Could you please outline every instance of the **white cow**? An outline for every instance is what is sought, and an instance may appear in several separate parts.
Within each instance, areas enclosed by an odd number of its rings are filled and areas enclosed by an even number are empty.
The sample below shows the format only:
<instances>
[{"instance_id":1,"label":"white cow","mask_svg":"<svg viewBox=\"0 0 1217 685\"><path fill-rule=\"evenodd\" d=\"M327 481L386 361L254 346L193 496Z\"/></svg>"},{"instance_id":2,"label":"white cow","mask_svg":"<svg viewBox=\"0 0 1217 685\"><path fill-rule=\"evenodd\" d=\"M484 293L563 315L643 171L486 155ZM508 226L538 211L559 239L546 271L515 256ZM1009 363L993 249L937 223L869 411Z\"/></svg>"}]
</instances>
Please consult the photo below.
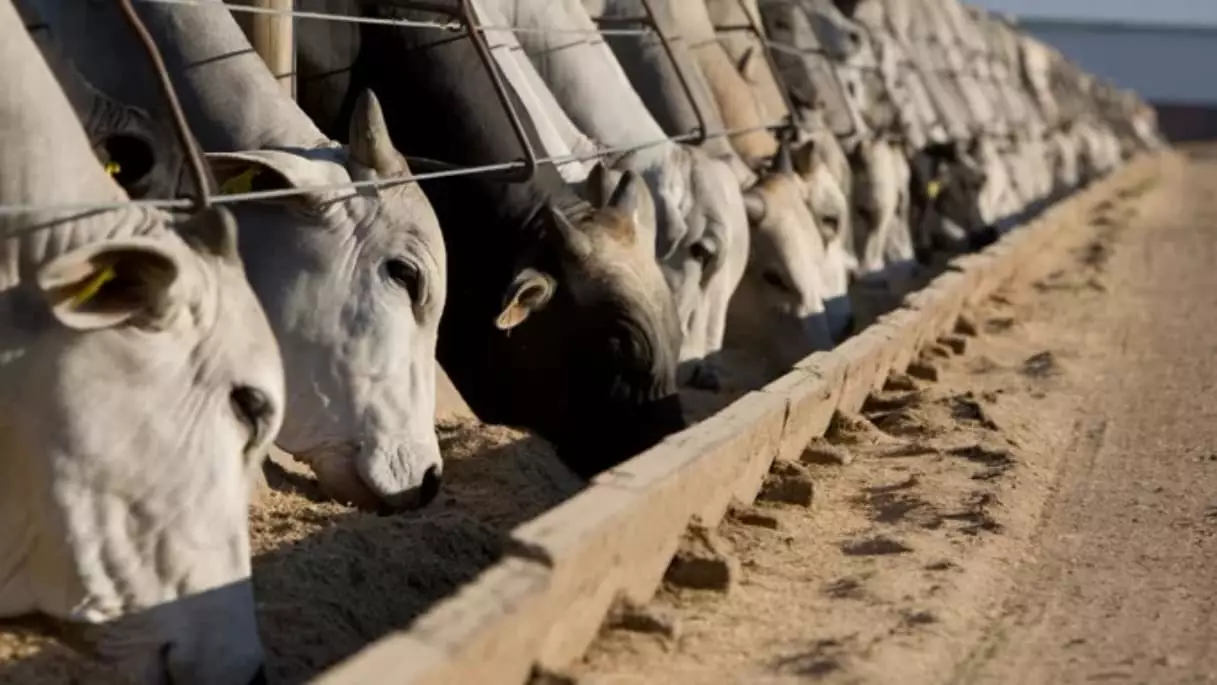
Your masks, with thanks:
<instances>
[{"instance_id":1,"label":"white cow","mask_svg":"<svg viewBox=\"0 0 1217 685\"><path fill-rule=\"evenodd\" d=\"M139 3L138 10L163 51L188 116L218 180L230 191L325 188L314 192L232 206L242 226L240 253L278 338L288 372L288 406L278 445L314 469L323 487L339 499L370 508L405 508L427 503L435 494L443 467L435 431L435 352L439 320L446 298L446 253L435 214L416 183L350 191L345 184L408 175L411 168L391 144L376 97L368 93L357 102L347 148L329 140L282 90L223 4L217 1L191 6ZM51 27L52 37L91 83L116 98L163 117L163 107L114 3L82 4L75 0L20 0L35 9Z\"/></svg>"},{"instance_id":2,"label":"white cow","mask_svg":"<svg viewBox=\"0 0 1217 685\"><path fill-rule=\"evenodd\" d=\"M748 169L750 176L739 178L746 205L751 243L747 269L730 305L727 332L728 346L762 356L772 369L782 369L814 351L831 348L835 341L825 302L845 297L845 289L829 290L835 283L823 276L831 271L825 246L825 235L811 211L811 191L796 172L790 157L800 152L781 145L771 133L760 128L766 123L747 85L726 53L714 41L714 29L703 5L662 0L653 4L661 30L676 38L671 47L691 88L705 94L696 103L710 131L750 131L748 135L734 135L712 140L729 142L728 149L719 154ZM654 36L612 36L606 38L634 86L652 112L663 112L668 134L680 134L693 128L699 122L680 113L689 103L673 63ZM610 0L602 4L589 0L584 2L606 17L637 17L643 8L637 0Z\"/></svg>"},{"instance_id":3,"label":"white cow","mask_svg":"<svg viewBox=\"0 0 1217 685\"><path fill-rule=\"evenodd\" d=\"M282 363L271 329L242 271L232 217L224 210L207 211L173 232L164 213L131 206L107 211L49 210L0 216L0 317L4 322L0 368L0 618L40 614L72 626L70 632L137 682L219 685L265 682L250 577L248 502L254 476L281 423L285 399ZM0 13L0 206L125 202L127 195L101 168L76 117L9 0L1 0Z\"/></svg>"}]
</instances>

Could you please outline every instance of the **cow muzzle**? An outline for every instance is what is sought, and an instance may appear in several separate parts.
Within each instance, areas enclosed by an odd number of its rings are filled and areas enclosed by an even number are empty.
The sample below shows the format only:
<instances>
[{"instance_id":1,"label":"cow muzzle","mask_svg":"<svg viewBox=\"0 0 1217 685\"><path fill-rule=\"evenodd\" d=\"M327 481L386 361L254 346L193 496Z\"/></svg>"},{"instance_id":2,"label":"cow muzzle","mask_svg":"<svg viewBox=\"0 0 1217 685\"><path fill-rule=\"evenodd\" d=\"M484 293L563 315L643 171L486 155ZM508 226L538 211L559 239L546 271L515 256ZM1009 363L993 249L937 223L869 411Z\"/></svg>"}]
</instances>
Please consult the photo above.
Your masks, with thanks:
<instances>
[{"instance_id":1,"label":"cow muzzle","mask_svg":"<svg viewBox=\"0 0 1217 685\"><path fill-rule=\"evenodd\" d=\"M389 514L422 508L434 500L439 493L443 469L438 443L408 441L359 444L327 445L296 455L299 460L309 465L325 493L336 500L365 510Z\"/></svg>"}]
</instances>

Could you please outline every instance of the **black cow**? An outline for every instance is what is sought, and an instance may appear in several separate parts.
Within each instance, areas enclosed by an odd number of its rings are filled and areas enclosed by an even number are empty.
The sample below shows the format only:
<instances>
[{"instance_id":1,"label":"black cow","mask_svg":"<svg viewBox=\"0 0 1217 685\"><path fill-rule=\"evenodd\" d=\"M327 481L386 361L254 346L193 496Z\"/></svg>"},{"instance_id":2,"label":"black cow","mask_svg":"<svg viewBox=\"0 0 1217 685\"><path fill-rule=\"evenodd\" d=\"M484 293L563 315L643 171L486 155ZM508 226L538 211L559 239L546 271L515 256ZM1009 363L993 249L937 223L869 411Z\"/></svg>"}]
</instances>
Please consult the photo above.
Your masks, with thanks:
<instances>
[{"instance_id":1,"label":"black cow","mask_svg":"<svg viewBox=\"0 0 1217 685\"><path fill-rule=\"evenodd\" d=\"M967 163L957 144L930 144L910 156L910 189L911 209L910 224L913 228L919 261L928 262L934 252L956 253L980 249L997 239L997 231L985 222L980 211L980 195L986 180L983 172Z\"/></svg>"},{"instance_id":2,"label":"black cow","mask_svg":"<svg viewBox=\"0 0 1217 685\"><path fill-rule=\"evenodd\" d=\"M587 478L684 427L675 376L681 334L674 304L655 259L653 241L640 239L631 217L645 185L630 172L613 184L608 171L598 166L589 182L597 207L583 200L570 189L553 166L542 164L529 181L512 183L498 176L472 175L422 181L422 186L440 219L449 257L449 296L439 335L437 356L475 412L484 420L527 427L554 442L566 465ZM370 88L380 96L392 140L405 155L466 167L520 160L524 154L472 40L464 32L416 27L313 21L298 23L298 102L331 136L343 139L357 94ZM445 15L381 3L337 0L304 0L298 9L417 21L448 21ZM511 99L535 147L538 136L514 93ZM458 0L434 0L430 4L457 10Z\"/></svg>"}]
</instances>

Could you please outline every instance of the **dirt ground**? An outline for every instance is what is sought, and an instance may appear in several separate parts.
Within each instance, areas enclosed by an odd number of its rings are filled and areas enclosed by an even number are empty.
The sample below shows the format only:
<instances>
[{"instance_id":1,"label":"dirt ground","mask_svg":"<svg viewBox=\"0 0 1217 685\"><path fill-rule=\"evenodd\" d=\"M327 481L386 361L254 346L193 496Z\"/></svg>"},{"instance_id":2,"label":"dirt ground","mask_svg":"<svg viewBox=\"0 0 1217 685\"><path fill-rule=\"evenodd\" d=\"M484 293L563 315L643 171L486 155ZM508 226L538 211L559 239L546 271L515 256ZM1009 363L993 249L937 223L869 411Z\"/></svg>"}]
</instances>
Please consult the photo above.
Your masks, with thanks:
<instances>
[{"instance_id":1,"label":"dirt ground","mask_svg":"<svg viewBox=\"0 0 1217 685\"><path fill-rule=\"evenodd\" d=\"M681 589L669 581L649 606L625 610L568 676L582 685L750 683L1197 683L1217 681L1217 347L1217 151L1194 149L1187 167L1178 165L1145 194L1131 193L1096 213L1089 244L1032 278L1004 290L970 317L978 330L962 355L944 348L929 356L939 381L897 378L856 417L841 417L811 461L853 460L849 465L811 463L818 490L812 507L760 504L720 525L717 543L740 569L725 591Z\"/></svg>"}]
</instances>

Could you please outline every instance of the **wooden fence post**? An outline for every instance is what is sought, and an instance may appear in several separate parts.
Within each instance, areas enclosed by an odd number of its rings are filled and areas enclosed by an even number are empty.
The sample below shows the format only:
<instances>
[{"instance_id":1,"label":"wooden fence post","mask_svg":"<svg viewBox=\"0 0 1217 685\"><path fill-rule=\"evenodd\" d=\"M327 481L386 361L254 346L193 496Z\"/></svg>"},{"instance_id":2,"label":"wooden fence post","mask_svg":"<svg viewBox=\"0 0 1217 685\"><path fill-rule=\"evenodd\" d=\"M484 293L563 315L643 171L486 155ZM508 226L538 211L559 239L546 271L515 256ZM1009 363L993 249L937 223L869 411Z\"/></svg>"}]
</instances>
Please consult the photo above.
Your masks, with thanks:
<instances>
[{"instance_id":1,"label":"wooden fence post","mask_svg":"<svg viewBox=\"0 0 1217 685\"><path fill-rule=\"evenodd\" d=\"M251 43L255 51L259 54L288 94L295 98L295 69L294 18L290 16L271 14L234 11L233 14ZM289 11L295 8L293 0L235 0L236 3L259 8L281 11Z\"/></svg>"}]
</instances>

